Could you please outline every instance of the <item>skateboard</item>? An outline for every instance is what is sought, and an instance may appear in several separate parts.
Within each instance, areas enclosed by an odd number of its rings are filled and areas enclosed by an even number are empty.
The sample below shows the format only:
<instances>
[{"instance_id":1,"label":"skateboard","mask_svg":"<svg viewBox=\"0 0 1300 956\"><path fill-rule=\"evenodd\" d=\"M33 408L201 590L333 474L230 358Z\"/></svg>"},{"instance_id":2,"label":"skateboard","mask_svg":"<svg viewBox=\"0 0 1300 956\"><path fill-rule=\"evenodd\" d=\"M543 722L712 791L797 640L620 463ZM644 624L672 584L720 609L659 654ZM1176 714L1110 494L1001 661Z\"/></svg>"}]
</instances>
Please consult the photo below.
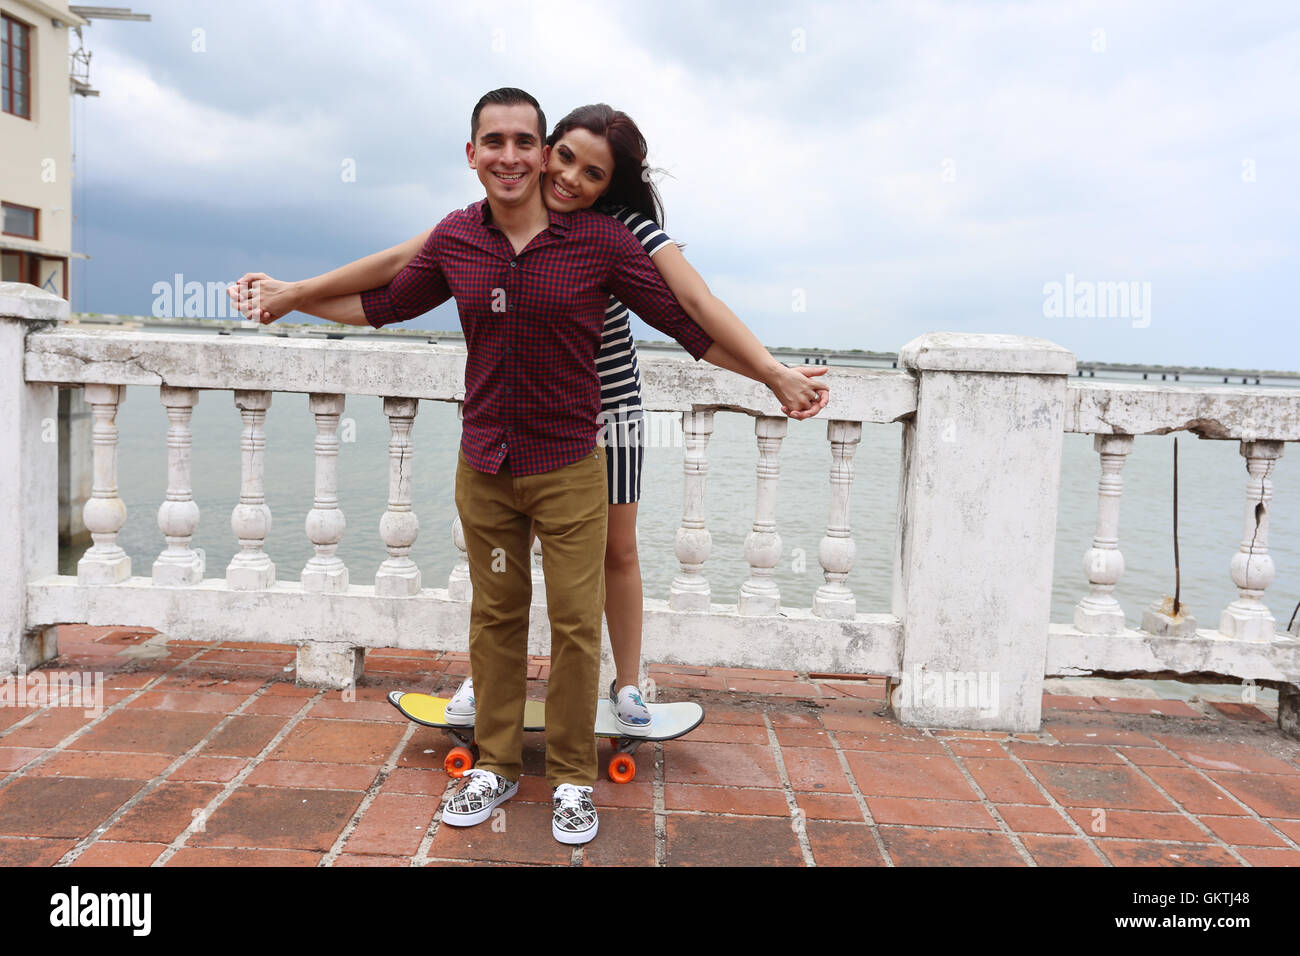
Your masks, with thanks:
<instances>
[{"instance_id":1,"label":"skateboard","mask_svg":"<svg viewBox=\"0 0 1300 956\"><path fill-rule=\"evenodd\" d=\"M636 772L634 754L641 744L675 739L689 733L703 722L705 712L697 702L651 703L647 705L651 714L650 732L645 736L629 736L617 726L610 700L603 697L597 701L595 736L612 740L614 750L607 765L607 775L614 783L627 783L634 779ZM473 726L447 724L445 708L450 699L418 693L394 691L388 695L389 702L409 719L419 724L442 730L458 742L444 758L444 768L452 777L459 777L474 766ZM524 731L543 731L545 727L544 702L530 700L525 703Z\"/></svg>"}]
</instances>

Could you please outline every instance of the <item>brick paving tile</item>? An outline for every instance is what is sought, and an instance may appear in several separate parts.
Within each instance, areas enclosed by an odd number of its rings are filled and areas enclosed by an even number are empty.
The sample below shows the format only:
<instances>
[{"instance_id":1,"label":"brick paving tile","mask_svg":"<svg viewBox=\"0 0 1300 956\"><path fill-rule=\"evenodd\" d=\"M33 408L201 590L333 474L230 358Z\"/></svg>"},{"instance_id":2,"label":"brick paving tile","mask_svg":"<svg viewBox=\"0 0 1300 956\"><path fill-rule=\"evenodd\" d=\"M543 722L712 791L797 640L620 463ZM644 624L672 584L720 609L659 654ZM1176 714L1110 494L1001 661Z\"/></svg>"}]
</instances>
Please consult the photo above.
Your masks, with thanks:
<instances>
[{"instance_id":1,"label":"brick paving tile","mask_svg":"<svg viewBox=\"0 0 1300 956\"><path fill-rule=\"evenodd\" d=\"M350 702L334 700L321 700L309 712L310 718L327 718L380 721L388 721L405 724L407 719L386 701L355 700Z\"/></svg>"},{"instance_id":2,"label":"brick paving tile","mask_svg":"<svg viewBox=\"0 0 1300 956\"><path fill-rule=\"evenodd\" d=\"M144 693L126 705L128 709L142 708L175 711L227 714L233 712L245 699L244 695L220 693L178 692L153 690Z\"/></svg>"},{"instance_id":3,"label":"brick paving tile","mask_svg":"<svg viewBox=\"0 0 1300 956\"><path fill-rule=\"evenodd\" d=\"M1286 840L1257 820L1239 817L1220 817L1203 815L1198 818L1226 843L1237 846L1288 847Z\"/></svg>"},{"instance_id":4,"label":"brick paving tile","mask_svg":"<svg viewBox=\"0 0 1300 956\"><path fill-rule=\"evenodd\" d=\"M76 845L75 841L69 840L34 839L21 839L9 837L0 837L0 867L52 866L66 853Z\"/></svg>"},{"instance_id":5,"label":"brick paving tile","mask_svg":"<svg viewBox=\"0 0 1300 956\"><path fill-rule=\"evenodd\" d=\"M252 757L258 755L283 728L287 722L284 717L272 715L248 716L238 715L230 718L229 722L204 746L203 753L209 756L225 756Z\"/></svg>"},{"instance_id":6,"label":"brick paving tile","mask_svg":"<svg viewBox=\"0 0 1300 956\"><path fill-rule=\"evenodd\" d=\"M879 733L918 738L923 737L922 733L914 728L901 726L889 718L867 713L856 713L832 711L828 709L821 716L822 725L829 730L864 734Z\"/></svg>"},{"instance_id":7,"label":"brick paving tile","mask_svg":"<svg viewBox=\"0 0 1300 956\"><path fill-rule=\"evenodd\" d=\"M806 748L788 747L782 749L782 757L792 789L799 791L850 793L851 788L836 754L831 750L824 748Z\"/></svg>"},{"instance_id":8,"label":"brick paving tile","mask_svg":"<svg viewBox=\"0 0 1300 956\"><path fill-rule=\"evenodd\" d=\"M1008 745L1012 754L1024 761L1039 761L1059 763L1067 762L1087 764L1123 765L1123 759L1104 746L1074 745L1062 744L1058 745L1034 744L1017 741L1013 741Z\"/></svg>"},{"instance_id":9,"label":"brick paving tile","mask_svg":"<svg viewBox=\"0 0 1300 956\"><path fill-rule=\"evenodd\" d=\"M188 783L164 783L148 794L103 834L103 839L115 841L170 843L195 822L196 813L224 788L219 784Z\"/></svg>"},{"instance_id":10,"label":"brick paving tile","mask_svg":"<svg viewBox=\"0 0 1300 956\"><path fill-rule=\"evenodd\" d=\"M7 836L29 836L83 838L140 789L140 781L109 779L43 777L26 777L15 780L0 790L0 834Z\"/></svg>"},{"instance_id":11,"label":"brick paving tile","mask_svg":"<svg viewBox=\"0 0 1300 956\"><path fill-rule=\"evenodd\" d=\"M1039 867L1057 867L1104 866L1104 863L1082 838L1074 837L1031 836L1022 836L1021 841Z\"/></svg>"},{"instance_id":12,"label":"brick paving tile","mask_svg":"<svg viewBox=\"0 0 1300 956\"><path fill-rule=\"evenodd\" d=\"M654 790L653 781L647 770L644 780L640 772L635 780L627 784L615 784L602 774L595 783L592 796L595 806L602 810L607 807L633 809L654 809ZM551 792L548 786L547 800L551 800Z\"/></svg>"},{"instance_id":13,"label":"brick paving tile","mask_svg":"<svg viewBox=\"0 0 1300 956\"><path fill-rule=\"evenodd\" d=\"M715 813L727 813L786 817L790 815L785 793L780 790L750 789L731 787L715 787L669 784L665 786L665 809L670 810L688 810Z\"/></svg>"},{"instance_id":14,"label":"brick paving tile","mask_svg":"<svg viewBox=\"0 0 1300 956\"><path fill-rule=\"evenodd\" d=\"M266 695L305 698L313 697L319 692L317 688L301 687L291 682L283 681L278 681L270 684L266 691Z\"/></svg>"},{"instance_id":15,"label":"brick paving tile","mask_svg":"<svg viewBox=\"0 0 1300 956\"><path fill-rule=\"evenodd\" d=\"M1300 851L1295 850L1263 849L1245 848L1239 851L1244 858L1254 866L1263 867L1300 867Z\"/></svg>"},{"instance_id":16,"label":"brick paving tile","mask_svg":"<svg viewBox=\"0 0 1300 956\"><path fill-rule=\"evenodd\" d=\"M378 766L281 760L267 760L258 765L244 781L244 786L264 786L365 791L372 784L379 771Z\"/></svg>"},{"instance_id":17,"label":"brick paving tile","mask_svg":"<svg viewBox=\"0 0 1300 956\"><path fill-rule=\"evenodd\" d=\"M157 679L157 675L149 672L120 672L106 675L105 680L106 690L139 689ZM166 678L157 685L160 689L168 683Z\"/></svg>"},{"instance_id":18,"label":"brick paving tile","mask_svg":"<svg viewBox=\"0 0 1300 956\"><path fill-rule=\"evenodd\" d=\"M661 674L683 674L699 676L706 676L708 672L707 668L676 665L670 665L652 664L649 668L650 676L655 677Z\"/></svg>"},{"instance_id":19,"label":"brick paving tile","mask_svg":"<svg viewBox=\"0 0 1300 956\"><path fill-rule=\"evenodd\" d=\"M926 830L880 827L879 832L895 864L899 866L1021 866L1026 865L1008 838L1000 833L978 832L951 830Z\"/></svg>"},{"instance_id":20,"label":"brick paving tile","mask_svg":"<svg viewBox=\"0 0 1300 956\"><path fill-rule=\"evenodd\" d=\"M720 677L682 674L661 674L655 680L659 688L672 688L706 690L725 691L727 687L724 679Z\"/></svg>"},{"instance_id":21,"label":"brick paving tile","mask_svg":"<svg viewBox=\"0 0 1300 956\"><path fill-rule=\"evenodd\" d=\"M1058 802L1068 807L1168 811L1174 809L1168 800L1130 768L1063 763L1027 763L1028 769Z\"/></svg>"},{"instance_id":22,"label":"brick paving tile","mask_svg":"<svg viewBox=\"0 0 1300 956\"><path fill-rule=\"evenodd\" d=\"M999 805L997 810L1009 827L1018 833L1073 834L1076 833L1056 808L1048 806L1021 806Z\"/></svg>"},{"instance_id":23,"label":"brick paving tile","mask_svg":"<svg viewBox=\"0 0 1300 956\"><path fill-rule=\"evenodd\" d=\"M802 709L794 710L767 710L767 717L775 730L787 729L796 730L824 730L819 711L815 708ZM736 711L737 716L747 714L757 719L747 721L763 725L763 715L748 711ZM708 712L708 718L711 719L715 705Z\"/></svg>"},{"instance_id":24,"label":"brick paving tile","mask_svg":"<svg viewBox=\"0 0 1300 956\"><path fill-rule=\"evenodd\" d=\"M991 759L965 758L964 765L988 799L996 803L1006 803L1046 805L1048 801L1021 768L1011 759Z\"/></svg>"},{"instance_id":25,"label":"brick paving tile","mask_svg":"<svg viewBox=\"0 0 1300 956\"><path fill-rule=\"evenodd\" d=\"M409 857L390 856L346 853L339 854L331 866L338 867L407 867L411 864Z\"/></svg>"},{"instance_id":26,"label":"brick paving tile","mask_svg":"<svg viewBox=\"0 0 1300 956\"><path fill-rule=\"evenodd\" d=\"M707 669L710 675L721 676L729 679L733 677L758 681L779 682L792 682L800 679L796 672L789 670L755 669L745 668L711 667Z\"/></svg>"},{"instance_id":27,"label":"brick paving tile","mask_svg":"<svg viewBox=\"0 0 1300 956\"><path fill-rule=\"evenodd\" d=\"M583 866L655 866L654 816L651 812L626 809L605 809L599 807L597 837L584 846Z\"/></svg>"},{"instance_id":28,"label":"brick paving tile","mask_svg":"<svg viewBox=\"0 0 1300 956\"><path fill-rule=\"evenodd\" d=\"M1295 842L1300 843L1300 820L1276 819L1269 819L1269 823L1274 827L1286 834Z\"/></svg>"},{"instance_id":29,"label":"brick paving tile","mask_svg":"<svg viewBox=\"0 0 1300 956\"><path fill-rule=\"evenodd\" d=\"M1227 851L1217 846L1162 843L1143 843L1118 840L1099 840L1096 846L1117 866L1240 866L1239 862Z\"/></svg>"},{"instance_id":30,"label":"brick paving tile","mask_svg":"<svg viewBox=\"0 0 1300 956\"><path fill-rule=\"evenodd\" d=\"M809 682L781 681L777 680L755 680L730 676L725 677L726 689L740 693L753 693L786 697L819 699L817 686Z\"/></svg>"},{"instance_id":31,"label":"brick paving tile","mask_svg":"<svg viewBox=\"0 0 1300 956\"><path fill-rule=\"evenodd\" d=\"M206 821L204 831L193 835L187 845L195 847L250 847L328 851L362 800L362 794L354 791L267 787L241 787L229 796Z\"/></svg>"},{"instance_id":32,"label":"brick paving tile","mask_svg":"<svg viewBox=\"0 0 1300 956\"><path fill-rule=\"evenodd\" d=\"M690 739L694 742L738 743L768 746L767 729L761 725L745 724L711 723L706 712L706 721L690 733Z\"/></svg>"},{"instance_id":33,"label":"brick paving tile","mask_svg":"<svg viewBox=\"0 0 1300 956\"><path fill-rule=\"evenodd\" d=\"M1300 775L1300 768L1250 745L1239 743L1229 744L1216 741L1200 741L1190 742L1184 739L1155 735L1191 766L1207 771L1250 772L1255 773Z\"/></svg>"},{"instance_id":34,"label":"brick paving tile","mask_svg":"<svg viewBox=\"0 0 1300 956\"><path fill-rule=\"evenodd\" d=\"M966 800L978 800L977 796L963 777L952 758L923 755L852 752L846 755L859 790L863 795Z\"/></svg>"},{"instance_id":35,"label":"brick paving tile","mask_svg":"<svg viewBox=\"0 0 1300 956\"><path fill-rule=\"evenodd\" d=\"M268 683L266 678L245 675L232 677L216 675L190 665L168 674L152 689L158 691L211 693L247 696L258 691Z\"/></svg>"},{"instance_id":36,"label":"brick paving tile","mask_svg":"<svg viewBox=\"0 0 1300 956\"><path fill-rule=\"evenodd\" d=\"M809 820L805 826L814 861L818 867L855 867L884 866L885 862L870 828L860 822L856 824L815 820Z\"/></svg>"},{"instance_id":37,"label":"brick paving tile","mask_svg":"<svg viewBox=\"0 0 1300 956\"><path fill-rule=\"evenodd\" d=\"M150 866L168 847L163 843L114 842L101 840L93 844L84 851L72 862L71 866L144 867Z\"/></svg>"},{"instance_id":38,"label":"brick paving tile","mask_svg":"<svg viewBox=\"0 0 1300 956\"><path fill-rule=\"evenodd\" d=\"M428 853L430 857L522 863L569 865L571 858L571 847L560 843L552 836L552 812L550 803L524 803L512 799L496 809L502 812L482 824L470 827L456 827L440 824Z\"/></svg>"},{"instance_id":39,"label":"brick paving tile","mask_svg":"<svg viewBox=\"0 0 1300 956\"><path fill-rule=\"evenodd\" d=\"M832 748L834 745L829 732L821 729L780 727L774 726L773 730L777 738L778 743L783 747L821 747Z\"/></svg>"},{"instance_id":40,"label":"brick paving tile","mask_svg":"<svg viewBox=\"0 0 1300 956\"><path fill-rule=\"evenodd\" d=\"M190 846L180 849L164 866L187 867L315 867L323 857L324 853L284 849L212 848Z\"/></svg>"},{"instance_id":41,"label":"brick paving tile","mask_svg":"<svg viewBox=\"0 0 1300 956\"><path fill-rule=\"evenodd\" d=\"M1209 705L1227 718L1231 719L1269 723L1274 723L1274 719L1254 705L1227 701L1207 701Z\"/></svg>"},{"instance_id":42,"label":"brick paving tile","mask_svg":"<svg viewBox=\"0 0 1300 956\"><path fill-rule=\"evenodd\" d=\"M47 752L46 748L7 747L0 747L0 772L11 772L24 766Z\"/></svg>"},{"instance_id":43,"label":"brick paving tile","mask_svg":"<svg viewBox=\"0 0 1300 956\"><path fill-rule=\"evenodd\" d=\"M1045 694L1043 696L1043 710L1099 711L1106 710L1091 697Z\"/></svg>"},{"instance_id":44,"label":"brick paving tile","mask_svg":"<svg viewBox=\"0 0 1300 956\"><path fill-rule=\"evenodd\" d=\"M1300 776L1260 773L1242 774L1211 772L1207 776L1227 789L1240 800L1261 816L1285 818L1300 818Z\"/></svg>"},{"instance_id":45,"label":"brick paving tile","mask_svg":"<svg viewBox=\"0 0 1300 956\"><path fill-rule=\"evenodd\" d=\"M95 718L84 716L82 708L76 707L59 707L49 709L39 714L28 724L9 730L1 739L6 747L28 747L47 748L55 746L67 737L89 724Z\"/></svg>"},{"instance_id":46,"label":"brick paving tile","mask_svg":"<svg viewBox=\"0 0 1300 956\"><path fill-rule=\"evenodd\" d=\"M800 792L795 795L798 806L809 820L830 820L864 822L863 812L854 797L836 794Z\"/></svg>"},{"instance_id":47,"label":"brick paving tile","mask_svg":"<svg viewBox=\"0 0 1300 956\"><path fill-rule=\"evenodd\" d=\"M1050 734L1062 744L1086 744L1116 746L1155 747L1154 741L1140 733L1100 725L1060 724L1051 724L1044 722L1044 731Z\"/></svg>"},{"instance_id":48,"label":"brick paving tile","mask_svg":"<svg viewBox=\"0 0 1300 956\"><path fill-rule=\"evenodd\" d=\"M367 809L343 848L350 852L410 856L417 852L438 808L438 802L425 796L380 793Z\"/></svg>"},{"instance_id":49,"label":"brick paving tile","mask_svg":"<svg viewBox=\"0 0 1300 956\"><path fill-rule=\"evenodd\" d=\"M419 768L399 768L391 771L382 786L380 793L400 793L439 797L446 789L450 777L444 771Z\"/></svg>"},{"instance_id":50,"label":"brick paving tile","mask_svg":"<svg viewBox=\"0 0 1300 956\"><path fill-rule=\"evenodd\" d=\"M734 744L696 743L687 738L664 747L665 758L664 777L666 782L711 784L746 787L778 788L782 785L773 754L767 746Z\"/></svg>"},{"instance_id":51,"label":"brick paving tile","mask_svg":"<svg viewBox=\"0 0 1300 956\"><path fill-rule=\"evenodd\" d=\"M1248 812L1202 774L1184 767L1143 767L1144 772L1159 786L1189 812L1200 814L1229 815L1245 816Z\"/></svg>"},{"instance_id":52,"label":"brick paving tile","mask_svg":"<svg viewBox=\"0 0 1300 956\"><path fill-rule=\"evenodd\" d=\"M32 707L18 707L0 707L0 735L7 728L17 723L36 711L40 708ZM0 736L0 743L10 746L6 737Z\"/></svg>"},{"instance_id":53,"label":"brick paving tile","mask_svg":"<svg viewBox=\"0 0 1300 956\"><path fill-rule=\"evenodd\" d=\"M940 741L934 738L919 736L906 736L894 734L867 734L844 731L834 731L836 741L845 751L861 751L945 755L946 751Z\"/></svg>"},{"instance_id":54,"label":"brick paving tile","mask_svg":"<svg viewBox=\"0 0 1300 956\"><path fill-rule=\"evenodd\" d=\"M1165 750L1159 748L1139 747L1126 747L1122 752L1123 756L1133 763L1141 767L1169 767L1186 769L1187 765L1181 759Z\"/></svg>"},{"instance_id":55,"label":"brick paving tile","mask_svg":"<svg viewBox=\"0 0 1300 956\"><path fill-rule=\"evenodd\" d=\"M56 754L29 772L30 776L95 777L147 781L160 773L175 759L167 755L102 753L78 751L66 751Z\"/></svg>"},{"instance_id":56,"label":"brick paving tile","mask_svg":"<svg viewBox=\"0 0 1300 956\"><path fill-rule=\"evenodd\" d=\"M1076 808L1067 811L1083 830L1093 837L1163 840L1196 843L1214 843L1213 837L1180 813L1112 810L1101 807L1092 809ZM1097 813L1096 809L1104 810L1104 814Z\"/></svg>"},{"instance_id":57,"label":"brick paving tile","mask_svg":"<svg viewBox=\"0 0 1300 956\"><path fill-rule=\"evenodd\" d=\"M200 656L199 661L203 663L227 663L282 666L294 664L296 656L294 652L239 650L224 648L219 648L206 652Z\"/></svg>"},{"instance_id":58,"label":"brick paving tile","mask_svg":"<svg viewBox=\"0 0 1300 956\"><path fill-rule=\"evenodd\" d=\"M954 755L961 757L979 757L999 759L1009 759L1007 752L998 742L986 741L948 740L947 745Z\"/></svg>"},{"instance_id":59,"label":"brick paving tile","mask_svg":"<svg viewBox=\"0 0 1300 956\"><path fill-rule=\"evenodd\" d=\"M69 745L69 749L145 753L162 753L179 756L193 747L222 720L222 714L174 712L164 716L150 710L123 710L105 717L101 723Z\"/></svg>"},{"instance_id":60,"label":"brick paving tile","mask_svg":"<svg viewBox=\"0 0 1300 956\"><path fill-rule=\"evenodd\" d=\"M999 828L995 820L981 804L965 801L953 801L867 797L866 802L876 824L892 824L912 826L995 830Z\"/></svg>"},{"instance_id":61,"label":"brick paving tile","mask_svg":"<svg viewBox=\"0 0 1300 956\"><path fill-rule=\"evenodd\" d=\"M248 765L248 760L236 757L197 756L191 758L171 773L168 779L175 782L184 781L206 781L227 783Z\"/></svg>"},{"instance_id":62,"label":"brick paving tile","mask_svg":"<svg viewBox=\"0 0 1300 956\"><path fill-rule=\"evenodd\" d=\"M1143 698L1121 698L1095 697L1096 702L1104 709L1113 713L1140 714L1153 714L1166 716L1187 717L1205 719L1205 715L1181 701Z\"/></svg>"},{"instance_id":63,"label":"brick paving tile","mask_svg":"<svg viewBox=\"0 0 1300 956\"><path fill-rule=\"evenodd\" d=\"M803 858L790 821L759 817L732 817L672 814L667 819L666 861L669 865L692 866L802 866Z\"/></svg>"},{"instance_id":64,"label":"brick paving tile","mask_svg":"<svg viewBox=\"0 0 1300 956\"><path fill-rule=\"evenodd\" d=\"M328 720L304 718L288 735L271 755L270 759L281 759L349 763L383 763L405 732L404 725L367 721Z\"/></svg>"},{"instance_id":65,"label":"brick paving tile","mask_svg":"<svg viewBox=\"0 0 1300 956\"><path fill-rule=\"evenodd\" d=\"M884 701L885 697L885 690L883 686L865 683L825 682L817 685L824 693L828 691L844 696L869 700Z\"/></svg>"}]
</instances>

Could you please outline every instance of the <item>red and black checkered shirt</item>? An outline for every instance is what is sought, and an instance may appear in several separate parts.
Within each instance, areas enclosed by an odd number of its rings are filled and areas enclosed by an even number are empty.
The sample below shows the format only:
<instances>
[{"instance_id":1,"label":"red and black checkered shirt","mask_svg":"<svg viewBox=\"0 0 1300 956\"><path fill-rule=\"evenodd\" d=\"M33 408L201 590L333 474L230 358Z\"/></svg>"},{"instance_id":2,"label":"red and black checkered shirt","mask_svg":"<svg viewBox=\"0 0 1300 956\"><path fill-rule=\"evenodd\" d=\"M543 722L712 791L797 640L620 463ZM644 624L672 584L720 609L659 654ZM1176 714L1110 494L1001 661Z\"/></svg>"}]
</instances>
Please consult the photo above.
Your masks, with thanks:
<instances>
[{"instance_id":1,"label":"red and black checkered shirt","mask_svg":"<svg viewBox=\"0 0 1300 956\"><path fill-rule=\"evenodd\" d=\"M697 360L714 343L710 336L683 312L639 243L619 220L592 210L564 213L549 211L550 224L517 255L505 235L492 223L487 199L448 215L432 232L419 254L385 287L361 294L366 319L375 328L416 317L455 296L467 349L462 447L467 463L480 472L495 474L508 456L513 475L540 474L572 463L595 450L602 398L594 359L599 351L609 295L614 293L651 326L675 338Z\"/></svg>"}]
</instances>

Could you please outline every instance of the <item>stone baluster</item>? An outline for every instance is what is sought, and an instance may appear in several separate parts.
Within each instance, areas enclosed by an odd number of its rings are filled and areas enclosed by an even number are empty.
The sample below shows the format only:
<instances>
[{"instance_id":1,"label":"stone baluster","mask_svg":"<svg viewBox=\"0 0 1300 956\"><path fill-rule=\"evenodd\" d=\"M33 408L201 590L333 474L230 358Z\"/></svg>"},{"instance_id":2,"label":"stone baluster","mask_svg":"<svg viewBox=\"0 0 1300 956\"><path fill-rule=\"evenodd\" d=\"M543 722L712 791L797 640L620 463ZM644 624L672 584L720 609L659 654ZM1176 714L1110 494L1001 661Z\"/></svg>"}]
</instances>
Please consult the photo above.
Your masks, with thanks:
<instances>
[{"instance_id":1,"label":"stone baluster","mask_svg":"<svg viewBox=\"0 0 1300 956\"><path fill-rule=\"evenodd\" d=\"M306 516L305 530L315 549L315 554L306 563L300 578L304 591L336 593L347 591L349 586L348 567L337 553L339 544L346 528L345 513L339 508L337 475L340 444L338 429L340 416L344 410L346 397L342 394L314 394L309 394L309 408L315 419L315 493L313 507Z\"/></svg>"},{"instance_id":2,"label":"stone baluster","mask_svg":"<svg viewBox=\"0 0 1300 956\"><path fill-rule=\"evenodd\" d=\"M1126 625L1124 611L1112 593L1125 568L1122 552L1118 548L1119 513L1123 487L1122 471L1135 440L1131 435L1099 435L1094 435L1094 450L1099 453L1101 468L1097 525L1092 547L1084 554L1084 567L1091 592L1079 601L1074 610L1074 627L1083 633L1100 634L1118 634L1124 632Z\"/></svg>"},{"instance_id":3,"label":"stone baluster","mask_svg":"<svg viewBox=\"0 0 1300 956\"><path fill-rule=\"evenodd\" d=\"M780 473L779 450L788 428L787 417L757 417L754 424L758 449L756 507L753 527L744 544L745 557L750 567L750 577L741 585L737 611L743 615L767 615L780 613L780 592L772 574L781 557L782 543L776 528L775 514L777 485Z\"/></svg>"},{"instance_id":4,"label":"stone baluster","mask_svg":"<svg viewBox=\"0 0 1300 956\"><path fill-rule=\"evenodd\" d=\"M450 600L472 601L472 585L469 568L467 550L461 518L458 512L452 526L453 542L458 551L458 558L449 575L448 584L448 592ZM463 402L457 402L457 419L463 429Z\"/></svg>"},{"instance_id":5,"label":"stone baluster","mask_svg":"<svg viewBox=\"0 0 1300 956\"><path fill-rule=\"evenodd\" d=\"M234 390L234 401L244 423L241 439L241 491L239 503L232 511L231 526L242 548L234 555L226 571L227 586L236 590L253 590L271 588L276 580L275 565L262 548L271 526L271 512L265 501L264 489L265 441L264 423L273 393L268 390Z\"/></svg>"},{"instance_id":6,"label":"stone baluster","mask_svg":"<svg viewBox=\"0 0 1300 956\"><path fill-rule=\"evenodd\" d=\"M708 467L706 453L707 444L713 430L713 410L686 412L681 415L685 437L684 475L684 516L675 538L675 554L681 568L670 585L669 607L674 610L709 610L711 598L710 586L703 572L703 566L711 551L711 536L706 528L703 514L706 479Z\"/></svg>"},{"instance_id":7,"label":"stone baluster","mask_svg":"<svg viewBox=\"0 0 1300 956\"><path fill-rule=\"evenodd\" d=\"M1247 459L1248 478L1246 488L1245 529L1239 552L1233 556L1230 565L1231 576L1239 592L1239 598L1228 605L1221 615L1219 630L1223 635L1249 641L1268 642L1274 638L1275 620L1262 600L1264 592L1274 580L1275 568L1267 547L1268 513L1272 495L1272 483L1270 477L1276 461L1283 454L1284 442L1266 441L1240 441L1239 453Z\"/></svg>"},{"instance_id":8,"label":"stone baluster","mask_svg":"<svg viewBox=\"0 0 1300 956\"><path fill-rule=\"evenodd\" d=\"M375 595L392 596L416 596L421 590L421 572L409 556L418 534L419 522L412 508L413 445L410 436L418 409L418 399L403 397L387 397L383 399L383 411L389 420L391 435L389 446L390 468L389 505L380 522L380 533L389 555L376 572Z\"/></svg>"},{"instance_id":9,"label":"stone baluster","mask_svg":"<svg viewBox=\"0 0 1300 956\"><path fill-rule=\"evenodd\" d=\"M531 604L545 605L546 601L545 581L542 560L543 556L540 539L534 535L531 547L531 581L532 591Z\"/></svg>"},{"instance_id":10,"label":"stone baluster","mask_svg":"<svg viewBox=\"0 0 1300 956\"><path fill-rule=\"evenodd\" d=\"M854 473L853 458L861 439L862 422L844 421L828 421L827 438L831 446L832 462L830 472L830 512L826 534L821 540L818 551L825 582L815 591L812 610L816 616L833 619L853 619L856 614L856 598L846 582L857 552L850 530L850 496Z\"/></svg>"},{"instance_id":11,"label":"stone baluster","mask_svg":"<svg viewBox=\"0 0 1300 956\"><path fill-rule=\"evenodd\" d=\"M117 409L126 397L125 385L87 384L84 389L85 401L91 405L94 424L92 433L94 477L92 495L83 508L84 523L94 542L78 562L78 584L115 584L131 577L131 559L117 543L117 535L125 524L126 507L118 493L117 468L118 429L115 424Z\"/></svg>"},{"instance_id":12,"label":"stone baluster","mask_svg":"<svg viewBox=\"0 0 1300 956\"><path fill-rule=\"evenodd\" d=\"M205 570L205 555L203 549L191 547L192 537L199 524L200 510L193 497L191 480L192 414L199 397L199 389L164 386L160 387L160 397L170 423L167 433L168 463L168 486L165 500L158 510L158 525L168 543L153 564L152 580L155 585L172 586L190 586L202 581Z\"/></svg>"}]
</instances>

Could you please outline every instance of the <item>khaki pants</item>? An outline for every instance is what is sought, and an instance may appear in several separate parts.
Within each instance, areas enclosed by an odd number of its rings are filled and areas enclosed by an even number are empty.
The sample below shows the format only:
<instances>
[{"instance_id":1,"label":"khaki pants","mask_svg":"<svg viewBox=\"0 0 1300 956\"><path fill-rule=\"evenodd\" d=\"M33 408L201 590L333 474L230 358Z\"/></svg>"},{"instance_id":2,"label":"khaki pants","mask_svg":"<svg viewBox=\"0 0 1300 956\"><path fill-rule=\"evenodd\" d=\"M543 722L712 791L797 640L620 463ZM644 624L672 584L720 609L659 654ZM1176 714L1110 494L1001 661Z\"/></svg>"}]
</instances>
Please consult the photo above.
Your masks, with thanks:
<instances>
[{"instance_id":1,"label":"khaki pants","mask_svg":"<svg viewBox=\"0 0 1300 956\"><path fill-rule=\"evenodd\" d=\"M475 734L480 754L476 766L515 781L522 772L523 714L527 688L527 635L532 588L529 528L532 522L543 549L547 607L551 632L551 660L546 702L546 778L552 787L565 783L591 787L598 776L594 727L598 689L608 498L603 446L577 461L546 473L514 477L507 461L496 476L477 472L459 455L454 496L462 523L473 591L470 631L470 659L476 702Z\"/></svg>"}]
</instances>

